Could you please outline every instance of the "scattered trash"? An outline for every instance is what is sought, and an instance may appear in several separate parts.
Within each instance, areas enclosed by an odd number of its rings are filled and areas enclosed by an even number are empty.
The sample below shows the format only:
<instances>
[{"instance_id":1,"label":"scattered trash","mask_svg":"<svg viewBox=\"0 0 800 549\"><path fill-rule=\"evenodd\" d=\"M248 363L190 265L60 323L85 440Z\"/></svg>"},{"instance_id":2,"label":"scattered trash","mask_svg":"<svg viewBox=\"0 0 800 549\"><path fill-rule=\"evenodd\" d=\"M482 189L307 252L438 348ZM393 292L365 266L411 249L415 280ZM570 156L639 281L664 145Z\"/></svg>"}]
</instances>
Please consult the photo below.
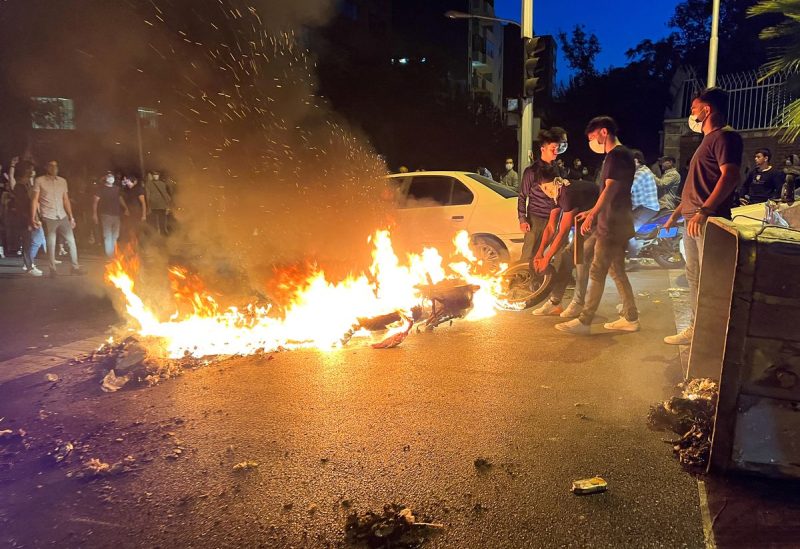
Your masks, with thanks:
<instances>
[{"instance_id":1,"label":"scattered trash","mask_svg":"<svg viewBox=\"0 0 800 549\"><path fill-rule=\"evenodd\" d=\"M715 381L705 378L698 378L678 385L681 394L652 407L648 415L648 424L654 429L669 429L681 436L679 440L672 441L674 454L682 465L688 468L704 468L709 459L719 385Z\"/></svg>"},{"instance_id":2,"label":"scattered trash","mask_svg":"<svg viewBox=\"0 0 800 549\"><path fill-rule=\"evenodd\" d=\"M316 504L312 503L308 506L307 511L308 513L312 515L316 513L318 509L318 507Z\"/></svg>"},{"instance_id":3,"label":"scattered trash","mask_svg":"<svg viewBox=\"0 0 800 549\"><path fill-rule=\"evenodd\" d=\"M47 381L53 383L55 383L59 381L59 376L55 374L51 373L49 373L45 375L46 382Z\"/></svg>"},{"instance_id":4,"label":"scattered trash","mask_svg":"<svg viewBox=\"0 0 800 549\"><path fill-rule=\"evenodd\" d=\"M418 522L412 511L403 505L393 503L384 505L383 513L379 514L369 511L360 515L352 512L348 517L345 526L346 539L351 544L361 544L365 543L370 547L418 547L431 535L437 531L443 529L445 525L426 522Z\"/></svg>"},{"instance_id":5,"label":"scattered trash","mask_svg":"<svg viewBox=\"0 0 800 549\"><path fill-rule=\"evenodd\" d=\"M104 475L109 472L111 468L110 464L104 462L97 458L92 458L86 462L84 466L84 470L91 475L96 476Z\"/></svg>"},{"instance_id":6,"label":"scattered trash","mask_svg":"<svg viewBox=\"0 0 800 549\"><path fill-rule=\"evenodd\" d=\"M479 473L484 473L489 471L493 466L492 462L488 459L481 457L474 460L474 465L476 469L477 469Z\"/></svg>"},{"instance_id":7,"label":"scattered trash","mask_svg":"<svg viewBox=\"0 0 800 549\"><path fill-rule=\"evenodd\" d=\"M253 469L259 467L259 463L251 460L247 460L239 463L233 466L233 471L243 471Z\"/></svg>"},{"instance_id":8,"label":"scattered trash","mask_svg":"<svg viewBox=\"0 0 800 549\"><path fill-rule=\"evenodd\" d=\"M10 429L3 429L5 430L0 430L0 441L6 440L10 440L14 436L15 432Z\"/></svg>"},{"instance_id":9,"label":"scattered trash","mask_svg":"<svg viewBox=\"0 0 800 549\"><path fill-rule=\"evenodd\" d=\"M102 381L101 388L104 392L115 392L122 388L130 381L129 375L117 376L112 368L104 377Z\"/></svg>"},{"instance_id":10,"label":"scattered trash","mask_svg":"<svg viewBox=\"0 0 800 549\"><path fill-rule=\"evenodd\" d=\"M66 441L68 442L59 443L55 449L49 454L54 460L57 463L64 461L72 452L74 450L74 446L72 442Z\"/></svg>"},{"instance_id":11,"label":"scattered trash","mask_svg":"<svg viewBox=\"0 0 800 549\"><path fill-rule=\"evenodd\" d=\"M606 481L600 477L596 476L588 479L581 479L573 481L571 491L577 495L585 495L602 492L606 491L608 486Z\"/></svg>"},{"instance_id":12,"label":"scattered trash","mask_svg":"<svg viewBox=\"0 0 800 549\"><path fill-rule=\"evenodd\" d=\"M91 458L83 464L83 469L73 476L79 479L90 479L127 473L133 470L136 460L133 456L129 455L123 459L111 465L97 458Z\"/></svg>"}]
</instances>

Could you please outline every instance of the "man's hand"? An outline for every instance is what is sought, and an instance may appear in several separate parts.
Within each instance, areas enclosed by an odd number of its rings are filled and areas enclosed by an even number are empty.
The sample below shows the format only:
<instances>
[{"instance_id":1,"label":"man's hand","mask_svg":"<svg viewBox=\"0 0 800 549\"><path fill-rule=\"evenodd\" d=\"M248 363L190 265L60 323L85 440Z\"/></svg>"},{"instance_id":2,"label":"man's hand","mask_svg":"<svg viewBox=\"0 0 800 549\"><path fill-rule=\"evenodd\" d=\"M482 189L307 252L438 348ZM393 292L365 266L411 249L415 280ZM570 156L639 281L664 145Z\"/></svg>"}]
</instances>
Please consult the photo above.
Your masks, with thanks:
<instances>
[{"instance_id":1,"label":"man's hand","mask_svg":"<svg viewBox=\"0 0 800 549\"><path fill-rule=\"evenodd\" d=\"M585 212L579 213L576 217L577 221L581 224L581 234L584 236L588 235L592 230L592 228L596 214L593 209Z\"/></svg>"},{"instance_id":2,"label":"man's hand","mask_svg":"<svg viewBox=\"0 0 800 549\"><path fill-rule=\"evenodd\" d=\"M680 212L677 210L673 212L673 213L667 221L663 226L663 229L667 230L671 228L676 224L677 220L680 216Z\"/></svg>"},{"instance_id":3,"label":"man's hand","mask_svg":"<svg viewBox=\"0 0 800 549\"><path fill-rule=\"evenodd\" d=\"M141 217L141 221L144 222L146 221L146 214L144 213L142 213Z\"/></svg>"},{"instance_id":4,"label":"man's hand","mask_svg":"<svg viewBox=\"0 0 800 549\"><path fill-rule=\"evenodd\" d=\"M520 230L524 233L526 233L530 232L531 228L529 223L525 222L521 222L519 226L520 226Z\"/></svg>"},{"instance_id":5,"label":"man's hand","mask_svg":"<svg viewBox=\"0 0 800 549\"><path fill-rule=\"evenodd\" d=\"M34 219L32 222L32 224L33 228L38 229L42 227L42 223L38 219Z\"/></svg>"},{"instance_id":6,"label":"man's hand","mask_svg":"<svg viewBox=\"0 0 800 549\"><path fill-rule=\"evenodd\" d=\"M72 229L75 229L76 225L76 222L74 218L70 218L70 224Z\"/></svg>"},{"instance_id":7,"label":"man's hand","mask_svg":"<svg viewBox=\"0 0 800 549\"><path fill-rule=\"evenodd\" d=\"M707 222L708 216L707 216L701 212L697 212L686 224L686 231L688 236L695 238L700 237L702 233L703 228Z\"/></svg>"},{"instance_id":8,"label":"man's hand","mask_svg":"<svg viewBox=\"0 0 800 549\"><path fill-rule=\"evenodd\" d=\"M538 257L533 259L534 269L536 273L541 273L545 271L549 265L550 259L546 257Z\"/></svg>"},{"instance_id":9,"label":"man's hand","mask_svg":"<svg viewBox=\"0 0 800 549\"><path fill-rule=\"evenodd\" d=\"M127 208L125 211L124 209L124 215L127 216L125 217L130 216L130 212Z\"/></svg>"},{"instance_id":10,"label":"man's hand","mask_svg":"<svg viewBox=\"0 0 800 549\"><path fill-rule=\"evenodd\" d=\"M743 196L745 197L741 197L739 201L741 206L749 205L750 203L749 196Z\"/></svg>"}]
</instances>

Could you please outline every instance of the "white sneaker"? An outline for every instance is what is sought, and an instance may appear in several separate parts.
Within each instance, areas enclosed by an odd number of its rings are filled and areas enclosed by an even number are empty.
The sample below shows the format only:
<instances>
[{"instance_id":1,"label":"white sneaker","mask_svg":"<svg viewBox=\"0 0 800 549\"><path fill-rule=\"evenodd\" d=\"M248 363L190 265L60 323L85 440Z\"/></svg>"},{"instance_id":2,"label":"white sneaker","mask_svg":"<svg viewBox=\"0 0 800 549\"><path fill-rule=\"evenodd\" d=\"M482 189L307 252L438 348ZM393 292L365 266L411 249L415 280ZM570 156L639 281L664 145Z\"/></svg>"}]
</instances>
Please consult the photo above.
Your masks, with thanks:
<instances>
[{"instance_id":1,"label":"white sneaker","mask_svg":"<svg viewBox=\"0 0 800 549\"><path fill-rule=\"evenodd\" d=\"M583 306L573 301L558 315L562 318L570 318L568 319L576 318L580 315L583 309Z\"/></svg>"},{"instance_id":2,"label":"white sneaker","mask_svg":"<svg viewBox=\"0 0 800 549\"><path fill-rule=\"evenodd\" d=\"M4 258L4 250L2 246L0 246L0 258Z\"/></svg>"},{"instance_id":3,"label":"white sneaker","mask_svg":"<svg viewBox=\"0 0 800 549\"><path fill-rule=\"evenodd\" d=\"M693 326L689 326L677 334L676 335L668 336L664 338L664 342L671 345L687 345L691 344L693 338L694 330Z\"/></svg>"},{"instance_id":4,"label":"white sneaker","mask_svg":"<svg viewBox=\"0 0 800 549\"><path fill-rule=\"evenodd\" d=\"M555 328L563 332L575 335L590 335L591 326L583 324L577 317L575 319L562 323L556 325Z\"/></svg>"},{"instance_id":5,"label":"white sneaker","mask_svg":"<svg viewBox=\"0 0 800 549\"><path fill-rule=\"evenodd\" d=\"M545 303L538 308L532 311L533 316L553 316L558 315L564 310L560 304L554 304L548 299Z\"/></svg>"},{"instance_id":6,"label":"white sneaker","mask_svg":"<svg viewBox=\"0 0 800 549\"><path fill-rule=\"evenodd\" d=\"M44 273L36 267L34 265L30 270L26 271L29 276L37 277L41 277Z\"/></svg>"},{"instance_id":7,"label":"white sneaker","mask_svg":"<svg viewBox=\"0 0 800 549\"><path fill-rule=\"evenodd\" d=\"M640 330L640 324L638 320L634 321L630 321L624 318L625 317L621 317L615 321L604 324L604 328L608 330L630 332L635 332Z\"/></svg>"}]
</instances>

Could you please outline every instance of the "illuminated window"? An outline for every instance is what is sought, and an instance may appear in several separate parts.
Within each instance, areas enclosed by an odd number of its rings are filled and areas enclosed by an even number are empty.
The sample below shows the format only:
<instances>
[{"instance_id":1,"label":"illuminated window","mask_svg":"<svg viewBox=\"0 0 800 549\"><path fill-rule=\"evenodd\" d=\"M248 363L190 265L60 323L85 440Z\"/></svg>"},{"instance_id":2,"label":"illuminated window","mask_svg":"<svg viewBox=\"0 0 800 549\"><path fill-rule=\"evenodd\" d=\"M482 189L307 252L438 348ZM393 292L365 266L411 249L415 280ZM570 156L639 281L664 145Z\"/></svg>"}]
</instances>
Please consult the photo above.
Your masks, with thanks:
<instances>
[{"instance_id":1,"label":"illuminated window","mask_svg":"<svg viewBox=\"0 0 800 549\"><path fill-rule=\"evenodd\" d=\"M74 104L71 99L46 97L31 97L32 104L31 113L33 129L54 129L75 130L74 111Z\"/></svg>"}]
</instances>

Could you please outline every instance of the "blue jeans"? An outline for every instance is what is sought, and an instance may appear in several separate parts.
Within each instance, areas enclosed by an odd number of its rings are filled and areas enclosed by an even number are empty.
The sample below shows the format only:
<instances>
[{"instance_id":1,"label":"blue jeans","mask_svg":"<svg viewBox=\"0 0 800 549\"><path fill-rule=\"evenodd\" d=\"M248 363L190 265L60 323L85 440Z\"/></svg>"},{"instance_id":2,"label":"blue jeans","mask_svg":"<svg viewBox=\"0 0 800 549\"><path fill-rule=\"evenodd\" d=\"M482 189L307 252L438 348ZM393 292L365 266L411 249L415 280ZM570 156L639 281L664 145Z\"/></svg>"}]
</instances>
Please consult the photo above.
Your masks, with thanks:
<instances>
[{"instance_id":1,"label":"blue jeans","mask_svg":"<svg viewBox=\"0 0 800 549\"><path fill-rule=\"evenodd\" d=\"M700 236L691 238L688 234L684 233L683 237L686 268L685 266L686 275L689 286L689 295L692 313L692 325L694 325L694 318L696 313L700 273L700 269L702 262L705 227L703 227Z\"/></svg>"},{"instance_id":2,"label":"blue jeans","mask_svg":"<svg viewBox=\"0 0 800 549\"><path fill-rule=\"evenodd\" d=\"M114 215L100 214L100 222L102 229L105 256L110 259L114 257L116 247L116 243L119 237L120 229L120 217Z\"/></svg>"},{"instance_id":3,"label":"blue jeans","mask_svg":"<svg viewBox=\"0 0 800 549\"><path fill-rule=\"evenodd\" d=\"M43 228L39 227L30 230L26 229L23 234L23 260L26 270L30 270L34 266L36 258L41 248L45 248L45 237Z\"/></svg>"}]
</instances>

